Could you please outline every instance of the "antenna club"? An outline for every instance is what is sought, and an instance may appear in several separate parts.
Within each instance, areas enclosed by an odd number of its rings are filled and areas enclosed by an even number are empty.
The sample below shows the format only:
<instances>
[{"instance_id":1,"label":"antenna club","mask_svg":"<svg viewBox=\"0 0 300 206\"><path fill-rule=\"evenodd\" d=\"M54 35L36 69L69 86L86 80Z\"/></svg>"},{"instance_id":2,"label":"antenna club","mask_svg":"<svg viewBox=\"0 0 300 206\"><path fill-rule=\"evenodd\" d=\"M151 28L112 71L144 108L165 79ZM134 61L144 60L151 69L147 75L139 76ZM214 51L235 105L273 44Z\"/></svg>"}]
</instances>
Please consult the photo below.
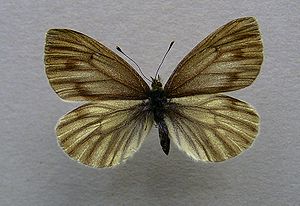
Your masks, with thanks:
<instances>
[{"instance_id":1,"label":"antenna club","mask_svg":"<svg viewBox=\"0 0 300 206\"><path fill-rule=\"evenodd\" d=\"M118 46L116 46L116 48L118 51L123 53L120 47Z\"/></svg>"}]
</instances>

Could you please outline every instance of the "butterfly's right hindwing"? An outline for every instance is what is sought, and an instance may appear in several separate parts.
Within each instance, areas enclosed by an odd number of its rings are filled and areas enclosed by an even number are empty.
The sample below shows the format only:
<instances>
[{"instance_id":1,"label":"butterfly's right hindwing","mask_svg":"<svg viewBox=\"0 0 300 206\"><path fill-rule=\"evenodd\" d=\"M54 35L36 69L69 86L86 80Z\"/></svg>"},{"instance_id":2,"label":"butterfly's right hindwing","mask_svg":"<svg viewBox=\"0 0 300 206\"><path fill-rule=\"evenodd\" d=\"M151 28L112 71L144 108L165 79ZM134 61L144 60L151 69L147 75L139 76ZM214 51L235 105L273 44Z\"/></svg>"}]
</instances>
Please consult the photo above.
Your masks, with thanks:
<instances>
[{"instance_id":1,"label":"butterfly's right hindwing","mask_svg":"<svg viewBox=\"0 0 300 206\"><path fill-rule=\"evenodd\" d=\"M56 129L59 144L65 152L67 154L72 158L86 165L93 167L111 167L119 164L125 161L138 150L145 137L151 129L153 122L153 116L151 115L142 101L132 100L111 100L107 101L103 101L86 104L70 112L61 118L58 123Z\"/></svg>"}]
</instances>

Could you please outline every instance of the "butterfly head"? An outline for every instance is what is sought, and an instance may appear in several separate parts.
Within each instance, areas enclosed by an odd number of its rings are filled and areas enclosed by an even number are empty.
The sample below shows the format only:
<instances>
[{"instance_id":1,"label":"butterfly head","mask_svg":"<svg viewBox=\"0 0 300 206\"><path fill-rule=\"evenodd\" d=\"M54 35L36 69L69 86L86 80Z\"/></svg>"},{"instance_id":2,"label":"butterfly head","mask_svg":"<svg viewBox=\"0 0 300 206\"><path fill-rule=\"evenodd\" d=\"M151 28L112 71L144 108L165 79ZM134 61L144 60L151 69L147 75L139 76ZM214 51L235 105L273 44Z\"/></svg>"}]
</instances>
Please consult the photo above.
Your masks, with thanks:
<instances>
[{"instance_id":1,"label":"butterfly head","mask_svg":"<svg viewBox=\"0 0 300 206\"><path fill-rule=\"evenodd\" d=\"M158 78L152 78L151 76L152 81L151 86L153 91L158 90L162 90L162 83L160 82L160 78L158 74Z\"/></svg>"}]
</instances>

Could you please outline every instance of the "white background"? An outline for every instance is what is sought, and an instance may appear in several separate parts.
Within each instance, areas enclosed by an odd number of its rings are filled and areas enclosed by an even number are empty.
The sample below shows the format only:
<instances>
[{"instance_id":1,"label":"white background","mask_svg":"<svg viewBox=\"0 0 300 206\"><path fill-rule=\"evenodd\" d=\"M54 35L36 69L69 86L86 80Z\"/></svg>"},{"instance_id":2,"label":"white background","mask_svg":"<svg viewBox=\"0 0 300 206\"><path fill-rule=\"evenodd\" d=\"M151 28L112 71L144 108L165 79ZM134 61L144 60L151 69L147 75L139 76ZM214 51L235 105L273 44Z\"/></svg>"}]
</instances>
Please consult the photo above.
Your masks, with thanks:
<instances>
[{"instance_id":1,"label":"white background","mask_svg":"<svg viewBox=\"0 0 300 206\"><path fill-rule=\"evenodd\" d=\"M299 205L300 199L300 145L299 141L300 69L300 43L300 1L263 1L259 0L245 1L241 0L227 1L139 1L135 0L119 1L24 1L2 1L0 9L0 44L1 54L0 96L1 100L0 175L0 205L26 206L39 205L51 206L58 205L270 205ZM125 164L113 169L91 169L75 162L68 158L57 145L54 129L57 120L64 114L78 105L62 102L50 87L44 71L43 58L44 34L50 28L71 28L92 36L114 50L117 45L138 62L147 76L153 75L170 41L175 40L175 44L163 66L160 73L164 83L179 61L199 42L207 35L230 20L245 16L256 16L259 22L264 42L265 57L261 73L252 86L230 94L252 104L261 115L261 124L260 133L252 148L238 157L223 163L207 164L190 160L173 145L169 156L164 155L159 145L157 129L153 129L139 151Z\"/></svg>"}]
</instances>

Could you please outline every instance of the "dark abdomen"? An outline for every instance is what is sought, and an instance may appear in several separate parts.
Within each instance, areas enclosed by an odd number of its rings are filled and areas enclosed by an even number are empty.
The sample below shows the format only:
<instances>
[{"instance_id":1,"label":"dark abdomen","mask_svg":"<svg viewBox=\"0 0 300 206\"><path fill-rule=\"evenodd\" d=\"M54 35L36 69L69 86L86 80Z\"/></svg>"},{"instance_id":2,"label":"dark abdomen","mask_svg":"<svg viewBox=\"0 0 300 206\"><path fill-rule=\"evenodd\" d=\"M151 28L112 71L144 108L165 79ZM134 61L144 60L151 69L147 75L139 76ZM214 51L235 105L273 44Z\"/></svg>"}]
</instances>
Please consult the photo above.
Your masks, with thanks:
<instances>
[{"instance_id":1,"label":"dark abdomen","mask_svg":"<svg viewBox=\"0 0 300 206\"><path fill-rule=\"evenodd\" d=\"M154 90L156 91L151 91L150 96L150 106L154 116L154 120L156 123L158 127L159 133L160 142L162 149L166 155L168 155L170 147L170 141L167 126L164 119L165 115L165 107L167 103L167 99L163 90Z\"/></svg>"}]
</instances>

